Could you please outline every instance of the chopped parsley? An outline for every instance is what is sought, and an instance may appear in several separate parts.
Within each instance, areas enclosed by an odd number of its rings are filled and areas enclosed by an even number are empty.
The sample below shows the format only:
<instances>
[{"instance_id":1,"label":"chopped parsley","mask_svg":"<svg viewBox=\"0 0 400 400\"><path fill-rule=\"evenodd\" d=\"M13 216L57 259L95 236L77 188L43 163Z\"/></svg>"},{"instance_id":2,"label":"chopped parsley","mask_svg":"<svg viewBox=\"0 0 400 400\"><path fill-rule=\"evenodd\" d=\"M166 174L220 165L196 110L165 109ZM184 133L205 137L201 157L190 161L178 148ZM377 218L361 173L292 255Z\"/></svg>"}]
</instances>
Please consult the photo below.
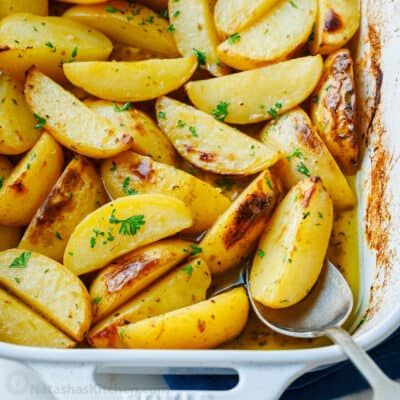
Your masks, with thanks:
<instances>
[{"instance_id":1,"label":"chopped parsley","mask_svg":"<svg viewBox=\"0 0 400 400\"><path fill-rule=\"evenodd\" d=\"M118 9L111 5L108 5L104 7L104 10L109 13L115 13L119 11Z\"/></svg>"},{"instance_id":2,"label":"chopped parsley","mask_svg":"<svg viewBox=\"0 0 400 400\"><path fill-rule=\"evenodd\" d=\"M130 102L126 102L121 106L118 104L114 104L114 111L118 112L122 112L127 111L132 108L132 103Z\"/></svg>"},{"instance_id":3,"label":"chopped parsley","mask_svg":"<svg viewBox=\"0 0 400 400\"><path fill-rule=\"evenodd\" d=\"M113 172L117 170L117 165L115 161L112 161L112 164L110 168L110 171Z\"/></svg>"},{"instance_id":4,"label":"chopped parsley","mask_svg":"<svg viewBox=\"0 0 400 400\"><path fill-rule=\"evenodd\" d=\"M261 249L259 249L257 250L257 254L260 258L264 258L265 256L265 251Z\"/></svg>"},{"instance_id":5,"label":"chopped parsley","mask_svg":"<svg viewBox=\"0 0 400 400\"><path fill-rule=\"evenodd\" d=\"M4 183L5 177L1 176L0 179L0 190L2 188Z\"/></svg>"},{"instance_id":6,"label":"chopped parsley","mask_svg":"<svg viewBox=\"0 0 400 400\"><path fill-rule=\"evenodd\" d=\"M239 33L235 33L231 35L228 38L228 44L232 45L233 44L234 44L241 40L240 39L241 37Z\"/></svg>"},{"instance_id":7,"label":"chopped parsley","mask_svg":"<svg viewBox=\"0 0 400 400\"><path fill-rule=\"evenodd\" d=\"M56 52L56 48L52 42L49 41L45 43L46 46L50 48L53 52Z\"/></svg>"},{"instance_id":8,"label":"chopped parsley","mask_svg":"<svg viewBox=\"0 0 400 400\"><path fill-rule=\"evenodd\" d=\"M182 120L178 120L177 122L177 126L178 128L182 128L186 126L186 123Z\"/></svg>"},{"instance_id":9,"label":"chopped parsley","mask_svg":"<svg viewBox=\"0 0 400 400\"><path fill-rule=\"evenodd\" d=\"M194 244L192 244L190 245L191 249L191 254L192 256L195 255L202 253L202 248Z\"/></svg>"},{"instance_id":10,"label":"chopped parsley","mask_svg":"<svg viewBox=\"0 0 400 400\"><path fill-rule=\"evenodd\" d=\"M185 266L181 269L185 272L190 276L192 276L193 272L193 266L190 264L189 264Z\"/></svg>"},{"instance_id":11,"label":"chopped parsley","mask_svg":"<svg viewBox=\"0 0 400 400\"><path fill-rule=\"evenodd\" d=\"M130 187L130 178L129 176L124 179L122 187L123 193L129 196L137 194L137 191L133 188Z\"/></svg>"},{"instance_id":12,"label":"chopped parsley","mask_svg":"<svg viewBox=\"0 0 400 400\"><path fill-rule=\"evenodd\" d=\"M318 216L321 220L323 218L323 214L319 211L318 214Z\"/></svg>"},{"instance_id":13,"label":"chopped parsley","mask_svg":"<svg viewBox=\"0 0 400 400\"><path fill-rule=\"evenodd\" d=\"M193 137L198 137L198 134L196 128L192 126L191 127L190 125L189 130L191 133Z\"/></svg>"},{"instance_id":14,"label":"chopped parsley","mask_svg":"<svg viewBox=\"0 0 400 400\"><path fill-rule=\"evenodd\" d=\"M293 0L289 0L290 5L294 8L298 8L298 6Z\"/></svg>"},{"instance_id":15,"label":"chopped parsley","mask_svg":"<svg viewBox=\"0 0 400 400\"><path fill-rule=\"evenodd\" d=\"M304 156L300 149L298 149L298 148L294 150L292 154L286 157L289 161L293 158L305 159L304 158Z\"/></svg>"},{"instance_id":16,"label":"chopped parsley","mask_svg":"<svg viewBox=\"0 0 400 400\"><path fill-rule=\"evenodd\" d=\"M220 101L216 106L212 112L214 117L218 120L222 122L225 121L225 120L228 115L228 111L229 103L225 101Z\"/></svg>"},{"instance_id":17,"label":"chopped parsley","mask_svg":"<svg viewBox=\"0 0 400 400\"><path fill-rule=\"evenodd\" d=\"M77 57L78 53L78 47L74 47L73 51L72 49L71 58L73 59Z\"/></svg>"},{"instance_id":18,"label":"chopped parsley","mask_svg":"<svg viewBox=\"0 0 400 400\"><path fill-rule=\"evenodd\" d=\"M55 237L59 240L63 240L61 233L58 231L55 232Z\"/></svg>"},{"instance_id":19,"label":"chopped parsley","mask_svg":"<svg viewBox=\"0 0 400 400\"><path fill-rule=\"evenodd\" d=\"M16 277L15 276L15 280L17 284L20 284L21 280L20 278Z\"/></svg>"},{"instance_id":20,"label":"chopped parsley","mask_svg":"<svg viewBox=\"0 0 400 400\"><path fill-rule=\"evenodd\" d=\"M170 24L167 29L167 32L171 32L172 33L176 31L176 29L174 25L172 24Z\"/></svg>"},{"instance_id":21,"label":"chopped parsley","mask_svg":"<svg viewBox=\"0 0 400 400\"><path fill-rule=\"evenodd\" d=\"M267 175L265 178L265 180L268 186L271 190L273 190L273 186L271 181Z\"/></svg>"},{"instance_id":22,"label":"chopped parsley","mask_svg":"<svg viewBox=\"0 0 400 400\"><path fill-rule=\"evenodd\" d=\"M34 127L34 129L39 129L43 128L46 124L47 123L46 119L35 113L33 115L37 122L37 123Z\"/></svg>"},{"instance_id":23,"label":"chopped parsley","mask_svg":"<svg viewBox=\"0 0 400 400\"><path fill-rule=\"evenodd\" d=\"M169 15L168 10L166 9L162 10L161 10L158 15L159 15L160 18L168 19Z\"/></svg>"},{"instance_id":24,"label":"chopped parsley","mask_svg":"<svg viewBox=\"0 0 400 400\"><path fill-rule=\"evenodd\" d=\"M93 229L93 231L94 235L90 238L89 244L90 242L90 247L93 249L96 245L97 238L101 235L102 236L104 236L104 232L101 232L97 229Z\"/></svg>"},{"instance_id":25,"label":"chopped parsley","mask_svg":"<svg viewBox=\"0 0 400 400\"><path fill-rule=\"evenodd\" d=\"M308 177L312 176L311 175L309 170L303 162L301 162L297 165L296 169L298 172Z\"/></svg>"},{"instance_id":26,"label":"chopped parsley","mask_svg":"<svg viewBox=\"0 0 400 400\"><path fill-rule=\"evenodd\" d=\"M178 10L173 13L173 17L175 18L179 16L181 12L182 11Z\"/></svg>"},{"instance_id":27,"label":"chopped parsley","mask_svg":"<svg viewBox=\"0 0 400 400\"><path fill-rule=\"evenodd\" d=\"M206 58L206 53L194 48L193 47L193 52L196 57L197 57L198 63L201 66L205 66L206 64L207 59Z\"/></svg>"},{"instance_id":28,"label":"chopped parsley","mask_svg":"<svg viewBox=\"0 0 400 400\"><path fill-rule=\"evenodd\" d=\"M304 221L307 217L308 219L308 217L310 214L310 213L308 210L307 212L303 212L303 219Z\"/></svg>"},{"instance_id":29,"label":"chopped parsley","mask_svg":"<svg viewBox=\"0 0 400 400\"><path fill-rule=\"evenodd\" d=\"M94 298L93 297L92 303L96 305L100 303L102 299L102 298L98 296Z\"/></svg>"},{"instance_id":30,"label":"chopped parsley","mask_svg":"<svg viewBox=\"0 0 400 400\"><path fill-rule=\"evenodd\" d=\"M9 266L9 268L26 268L32 253L30 252L22 252L20 256L16 257Z\"/></svg>"},{"instance_id":31,"label":"chopped parsley","mask_svg":"<svg viewBox=\"0 0 400 400\"><path fill-rule=\"evenodd\" d=\"M268 110L267 111L270 116L274 119L278 118L279 114L279 111L282 107L282 103L278 102L276 102L275 105Z\"/></svg>"},{"instance_id":32,"label":"chopped parsley","mask_svg":"<svg viewBox=\"0 0 400 400\"><path fill-rule=\"evenodd\" d=\"M165 120L166 118L166 113L162 111L158 112L158 119L162 119Z\"/></svg>"},{"instance_id":33,"label":"chopped parsley","mask_svg":"<svg viewBox=\"0 0 400 400\"><path fill-rule=\"evenodd\" d=\"M145 224L144 215L135 215L123 220L118 219L115 215L115 210L114 208L109 219L109 223L112 224L120 225L119 233L123 235L129 235L134 236L141 228Z\"/></svg>"}]
</instances>

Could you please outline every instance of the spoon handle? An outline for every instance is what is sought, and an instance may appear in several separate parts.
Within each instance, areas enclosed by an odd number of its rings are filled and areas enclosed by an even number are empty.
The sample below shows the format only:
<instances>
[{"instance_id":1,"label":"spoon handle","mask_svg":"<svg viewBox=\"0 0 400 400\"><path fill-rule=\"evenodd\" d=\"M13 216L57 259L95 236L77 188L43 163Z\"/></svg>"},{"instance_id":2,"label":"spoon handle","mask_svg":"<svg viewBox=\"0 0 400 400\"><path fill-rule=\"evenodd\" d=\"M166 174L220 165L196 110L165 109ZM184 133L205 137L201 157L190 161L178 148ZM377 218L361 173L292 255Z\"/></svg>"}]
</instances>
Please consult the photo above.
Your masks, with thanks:
<instances>
[{"instance_id":1,"label":"spoon handle","mask_svg":"<svg viewBox=\"0 0 400 400\"><path fill-rule=\"evenodd\" d=\"M367 353L367 352L358 345L356 343L348 332L341 328L331 328L326 331L326 335L343 349L353 363L369 383L374 391L374 399L379 400L393 400L400 399L400 384L397 383L388 378Z\"/></svg>"}]
</instances>

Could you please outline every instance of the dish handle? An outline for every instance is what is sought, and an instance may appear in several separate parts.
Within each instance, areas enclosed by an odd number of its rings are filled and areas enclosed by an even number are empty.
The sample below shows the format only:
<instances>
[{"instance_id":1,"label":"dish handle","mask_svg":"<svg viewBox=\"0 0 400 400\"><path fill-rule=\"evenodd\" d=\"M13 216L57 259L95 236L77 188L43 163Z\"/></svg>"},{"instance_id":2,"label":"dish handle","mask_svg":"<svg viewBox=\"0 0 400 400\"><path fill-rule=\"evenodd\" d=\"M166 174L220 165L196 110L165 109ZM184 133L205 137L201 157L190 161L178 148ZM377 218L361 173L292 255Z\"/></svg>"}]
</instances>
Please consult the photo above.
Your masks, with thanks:
<instances>
[{"instance_id":1,"label":"dish handle","mask_svg":"<svg viewBox=\"0 0 400 400\"><path fill-rule=\"evenodd\" d=\"M166 370L161 371L160 367L142 366L112 366L89 364L77 364L31 363L32 370L37 371L43 382L33 389L34 394L41 391L47 394L53 393L54 399L61 400L229 400L242 400L248 398L255 400L277 400L289 385L297 378L314 367L309 365L294 364L290 365L284 364L265 365L259 364L245 364L225 366L220 367L235 370L239 376L239 382L233 389L226 391L208 391L155 389L145 390L125 390L117 385L113 374L136 375L162 375ZM100 387L95 378L96 373L109 375L110 388ZM179 365L179 370L199 368L189 364L187 365ZM202 367L202 374L207 373L207 367ZM217 366L210 368L210 375L214 371ZM177 373L174 367L167 370L173 370ZM24 390L29 391L29 386Z\"/></svg>"}]
</instances>

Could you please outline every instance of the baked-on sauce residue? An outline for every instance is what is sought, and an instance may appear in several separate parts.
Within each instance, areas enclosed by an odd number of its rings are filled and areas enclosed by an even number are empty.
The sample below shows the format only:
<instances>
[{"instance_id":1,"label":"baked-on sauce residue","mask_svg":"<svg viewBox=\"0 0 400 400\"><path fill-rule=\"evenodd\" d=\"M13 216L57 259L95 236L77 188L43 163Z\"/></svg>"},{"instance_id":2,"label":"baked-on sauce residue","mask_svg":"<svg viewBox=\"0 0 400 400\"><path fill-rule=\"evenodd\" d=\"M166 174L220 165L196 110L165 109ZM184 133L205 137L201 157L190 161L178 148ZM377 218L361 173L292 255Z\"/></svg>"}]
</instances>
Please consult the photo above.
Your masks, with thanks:
<instances>
[{"instance_id":1,"label":"baked-on sauce residue","mask_svg":"<svg viewBox=\"0 0 400 400\"><path fill-rule=\"evenodd\" d=\"M138 158L137 162L131 162L129 167L130 171L134 174L140 179L144 181L145 180L150 180L154 173L154 169L152 167L152 162L150 158L146 157L142 158Z\"/></svg>"}]
</instances>

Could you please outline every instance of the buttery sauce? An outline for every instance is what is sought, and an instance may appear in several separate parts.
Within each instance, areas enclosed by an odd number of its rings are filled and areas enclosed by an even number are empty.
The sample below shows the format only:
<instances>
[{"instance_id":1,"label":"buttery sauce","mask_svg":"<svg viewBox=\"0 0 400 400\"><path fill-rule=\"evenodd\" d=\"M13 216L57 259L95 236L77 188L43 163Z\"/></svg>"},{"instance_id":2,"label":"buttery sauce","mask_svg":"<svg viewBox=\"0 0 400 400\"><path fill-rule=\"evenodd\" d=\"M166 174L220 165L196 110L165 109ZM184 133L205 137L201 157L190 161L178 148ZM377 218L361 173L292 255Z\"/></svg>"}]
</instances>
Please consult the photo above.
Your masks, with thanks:
<instances>
[{"instance_id":1,"label":"buttery sauce","mask_svg":"<svg viewBox=\"0 0 400 400\"><path fill-rule=\"evenodd\" d=\"M354 307L353 312L346 325L347 327L351 326L355 319L359 308L360 300L360 273L359 266L358 233L357 208L346 211L336 212L331 238L328 250L328 258L337 266L344 276L349 284L353 293L354 299ZM230 342L224 344L221 348L228 349L238 349L271 350L294 349L316 347L327 345L331 342L326 338L308 339L299 339L281 335L272 331L261 323L252 311L246 327L240 336ZM221 286L225 283L232 282L239 271L234 271L218 279L217 286ZM354 179L350 179L351 183Z\"/></svg>"}]
</instances>

